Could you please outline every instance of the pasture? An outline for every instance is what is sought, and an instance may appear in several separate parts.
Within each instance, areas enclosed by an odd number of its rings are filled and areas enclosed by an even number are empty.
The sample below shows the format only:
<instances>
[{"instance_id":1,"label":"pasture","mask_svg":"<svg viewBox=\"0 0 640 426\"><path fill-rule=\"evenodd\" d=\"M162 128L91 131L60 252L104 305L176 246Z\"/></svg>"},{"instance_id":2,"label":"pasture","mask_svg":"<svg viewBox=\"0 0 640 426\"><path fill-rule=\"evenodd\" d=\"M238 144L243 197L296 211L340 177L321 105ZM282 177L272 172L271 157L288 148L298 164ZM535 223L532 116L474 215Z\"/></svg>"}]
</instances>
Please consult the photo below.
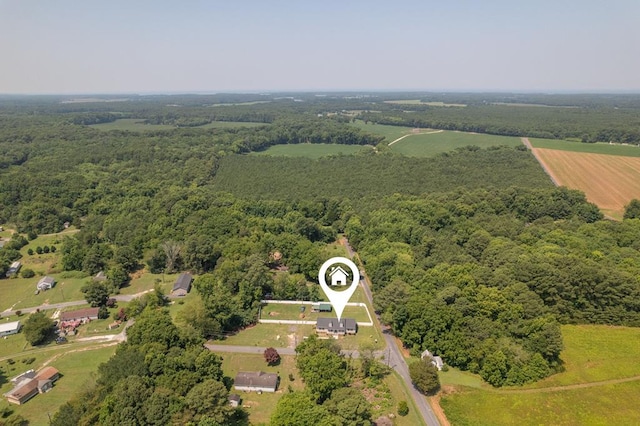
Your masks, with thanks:
<instances>
[{"instance_id":1,"label":"pasture","mask_svg":"<svg viewBox=\"0 0 640 426\"><path fill-rule=\"evenodd\" d=\"M640 366L637 361L640 357L640 328L582 325L564 325L562 330L565 346L560 358L564 361L565 371L533 384L520 388L493 389L475 379L474 375L453 370L442 374L444 393L440 402L451 423L457 425L508 425L512 424L533 425L543 424L566 425L607 424L639 424L640 413L637 409L637 396L640 391Z\"/></svg>"},{"instance_id":2,"label":"pasture","mask_svg":"<svg viewBox=\"0 0 640 426\"><path fill-rule=\"evenodd\" d=\"M314 159L331 156L344 155L351 155L369 152L373 149L371 146L352 145L332 144L318 144L305 143L301 144L290 144L274 145L263 151L251 153L250 155L264 155L273 156L296 157L304 157Z\"/></svg>"},{"instance_id":3,"label":"pasture","mask_svg":"<svg viewBox=\"0 0 640 426\"><path fill-rule=\"evenodd\" d=\"M612 144L604 143L587 143L548 139L528 138L534 148L550 149L575 152L614 155L632 157L640 157L640 147L633 145Z\"/></svg>"},{"instance_id":4,"label":"pasture","mask_svg":"<svg viewBox=\"0 0 640 426\"><path fill-rule=\"evenodd\" d=\"M503 145L514 147L521 145L520 139L515 137L511 137L450 131L421 131L421 133L412 134L392 144L391 147L393 151L407 156L420 157L432 157L441 153L447 152L467 146L476 146L483 149L495 146Z\"/></svg>"},{"instance_id":5,"label":"pasture","mask_svg":"<svg viewBox=\"0 0 640 426\"><path fill-rule=\"evenodd\" d=\"M535 148L535 153L541 163L558 184L583 191L589 201L594 203L606 214L615 219L621 219L624 212L624 208L632 198L640 198L640 157L621 157L623 156Z\"/></svg>"},{"instance_id":6,"label":"pasture","mask_svg":"<svg viewBox=\"0 0 640 426\"><path fill-rule=\"evenodd\" d=\"M356 120L352 125L353 126L370 133L382 136L384 136L387 142L389 143L403 136L411 133L413 129L411 127L399 126L395 126L372 123L366 123L360 120Z\"/></svg>"}]
</instances>

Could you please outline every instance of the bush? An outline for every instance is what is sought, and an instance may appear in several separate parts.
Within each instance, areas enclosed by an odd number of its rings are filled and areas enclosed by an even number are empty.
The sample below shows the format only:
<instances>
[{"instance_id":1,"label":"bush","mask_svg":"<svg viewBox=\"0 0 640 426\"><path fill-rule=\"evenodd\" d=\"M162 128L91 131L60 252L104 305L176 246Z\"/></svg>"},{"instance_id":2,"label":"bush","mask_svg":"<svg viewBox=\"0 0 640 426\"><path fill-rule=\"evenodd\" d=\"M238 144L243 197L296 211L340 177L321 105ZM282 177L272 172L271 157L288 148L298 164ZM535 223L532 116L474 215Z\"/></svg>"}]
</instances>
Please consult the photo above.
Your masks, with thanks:
<instances>
[{"instance_id":1,"label":"bush","mask_svg":"<svg viewBox=\"0 0 640 426\"><path fill-rule=\"evenodd\" d=\"M409 412L409 408L407 402L408 401L403 400L399 402L398 405L397 411L400 416L406 416Z\"/></svg>"},{"instance_id":2,"label":"bush","mask_svg":"<svg viewBox=\"0 0 640 426\"><path fill-rule=\"evenodd\" d=\"M49 246L44 246L43 249L43 251L45 254L50 252L50 250Z\"/></svg>"},{"instance_id":3,"label":"bush","mask_svg":"<svg viewBox=\"0 0 640 426\"><path fill-rule=\"evenodd\" d=\"M109 317L109 312L107 307L105 306L100 306L98 313L98 318L101 319L105 319Z\"/></svg>"},{"instance_id":4,"label":"bush","mask_svg":"<svg viewBox=\"0 0 640 426\"><path fill-rule=\"evenodd\" d=\"M51 253L55 253L57 249L55 248L57 247L52 245L50 248Z\"/></svg>"},{"instance_id":5,"label":"bush","mask_svg":"<svg viewBox=\"0 0 640 426\"><path fill-rule=\"evenodd\" d=\"M28 255L31 256L34 254L34 250L31 248L30 247L27 251Z\"/></svg>"},{"instance_id":6,"label":"bush","mask_svg":"<svg viewBox=\"0 0 640 426\"><path fill-rule=\"evenodd\" d=\"M16 310L18 311L15 311L16 316L18 316L18 317L22 315L22 311L20 310Z\"/></svg>"},{"instance_id":7,"label":"bush","mask_svg":"<svg viewBox=\"0 0 640 426\"><path fill-rule=\"evenodd\" d=\"M31 269L27 268L23 269L22 268L21 275L24 278L31 278L35 276L35 272Z\"/></svg>"},{"instance_id":8,"label":"bush","mask_svg":"<svg viewBox=\"0 0 640 426\"><path fill-rule=\"evenodd\" d=\"M43 251L42 247L38 246L36 248L36 253L38 254L42 254L43 252Z\"/></svg>"},{"instance_id":9,"label":"bush","mask_svg":"<svg viewBox=\"0 0 640 426\"><path fill-rule=\"evenodd\" d=\"M35 357L28 357L30 358L25 358L21 360L22 363L28 365L32 364L36 359Z\"/></svg>"},{"instance_id":10,"label":"bush","mask_svg":"<svg viewBox=\"0 0 640 426\"><path fill-rule=\"evenodd\" d=\"M33 240L37 238L37 233L33 231L29 231L27 234L27 238L30 240Z\"/></svg>"}]
</instances>

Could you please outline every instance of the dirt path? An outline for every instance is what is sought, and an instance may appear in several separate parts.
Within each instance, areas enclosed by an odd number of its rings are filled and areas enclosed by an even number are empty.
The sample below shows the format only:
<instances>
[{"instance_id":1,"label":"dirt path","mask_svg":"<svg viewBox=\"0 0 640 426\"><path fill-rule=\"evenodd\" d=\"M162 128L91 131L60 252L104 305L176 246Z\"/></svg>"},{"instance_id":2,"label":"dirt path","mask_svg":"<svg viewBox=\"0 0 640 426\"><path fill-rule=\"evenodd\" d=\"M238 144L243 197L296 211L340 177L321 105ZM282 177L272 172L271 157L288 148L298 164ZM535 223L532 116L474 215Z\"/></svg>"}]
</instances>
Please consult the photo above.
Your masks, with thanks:
<instances>
[{"instance_id":1,"label":"dirt path","mask_svg":"<svg viewBox=\"0 0 640 426\"><path fill-rule=\"evenodd\" d=\"M410 136L419 135L433 134L440 133L444 132L444 130L437 130L435 131L425 132L411 133L403 136L395 140L388 144L388 146L391 146L397 142L401 141L401 140Z\"/></svg>"},{"instance_id":2,"label":"dirt path","mask_svg":"<svg viewBox=\"0 0 640 426\"><path fill-rule=\"evenodd\" d=\"M536 149L532 147L532 146L528 138L522 136L521 140L524 145L530 150L544 171L549 177L555 186L561 186L557 177L550 169L543 159L539 155Z\"/></svg>"},{"instance_id":3,"label":"dirt path","mask_svg":"<svg viewBox=\"0 0 640 426\"><path fill-rule=\"evenodd\" d=\"M441 394L439 393L436 395L428 398L430 404L441 425L442 426L451 426L444 412L444 411L440 405Z\"/></svg>"},{"instance_id":4,"label":"dirt path","mask_svg":"<svg viewBox=\"0 0 640 426\"><path fill-rule=\"evenodd\" d=\"M631 382L640 380L640 375L631 377L594 382L560 386L556 386L544 388L518 389L491 389L489 388L485 389L492 392L508 394L513 393L541 393L565 391L579 389L602 386Z\"/></svg>"}]
</instances>

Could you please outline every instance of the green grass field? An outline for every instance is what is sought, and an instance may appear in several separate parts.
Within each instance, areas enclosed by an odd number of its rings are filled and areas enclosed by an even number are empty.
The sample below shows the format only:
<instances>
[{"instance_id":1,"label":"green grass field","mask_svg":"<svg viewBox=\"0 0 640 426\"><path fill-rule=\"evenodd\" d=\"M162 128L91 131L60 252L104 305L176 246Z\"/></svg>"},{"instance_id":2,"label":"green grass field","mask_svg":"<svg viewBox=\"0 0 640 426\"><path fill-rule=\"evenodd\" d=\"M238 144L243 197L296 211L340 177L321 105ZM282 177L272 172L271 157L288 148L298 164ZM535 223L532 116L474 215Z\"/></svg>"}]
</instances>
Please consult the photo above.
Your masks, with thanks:
<instances>
[{"instance_id":1,"label":"green grass field","mask_svg":"<svg viewBox=\"0 0 640 426\"><path fill-rule=\"evenodd\" d=\"M369 151L373 148L369 146L334 144L315 144L306 143L302 144L294 144L274 145L263 151L251 153L251 155L286 156L287 157L303 157L315 159L335 155L351 155L363 152Z\"/></svg>"},{"instance_id":2,"label":"green grass field","mask_svg":"<svg viewBox=\"0 0 640 426\"><path fill-rule=\"evenodd\" d=\"M360 120L356 120L355 122L351 124L353 126L370 133L382 136L384 136L387 142L391 142L406 134L410 134L413 129L411 127L397 126L386 125L371 123L366 123Z\"/></svg>"},{"instance_id":3,"label":"green grass field","mask_svg":"<svg viewBox=\"0 0 640 426\"><path fill-rule=\"evenodd\" d=\"M439 133L423 134L417 134L409 136L393 144L391 147L393 151L404 155L418 157L432 157L438 154L451 151L457 148L468 146L477 146L484 149L489 147L501 145L511 146L515 147L521 145L520 138L480 134L448 131L444 131Z\"/></svg>"},{"instance_id":4,"label":"green grass field","mask_svg":"<svg viewBox=\"0 0 640 426\"><path fill-rule=\"evenodd\" d=\"M581 325L564 325L562 329L565 346L561 356L564 362L565 371L534 384L520 388L493 389L482 383L477 376L453 369L440 375L447 393L442 397L441 404L453 425L509 425L513 424L532 425L546 424L563 425L640 424L640 411L637 407L637 396L640 391L640 328Z\"/></svg>"},{"instance_id":5,"label":"green grass field","mask_svg":"<svg viewBox=\"0 0 640 426\"><path fill-rule=\"evenodd\" d=\"M633 145L612 145L605 143L585 143L560 140L529 138L531 143L534 148L539 148L578 152L612 155L635 157L640 157L640 147Z\"/></svg>"},{"instance_id":6,"label":"green grass field","mask_svg":"<svg viewBox=\"0 0 640 426\"><path fill-rule=\"evenodd\" d=\"M28 366L18 363L13 366L21 365L15 375L32 368L36 369L41 367L44 361L53 359L49 365L58 369L62 376L56 381L52 390L44 394L37 395L23 405L18 406L10 405L15 413L21 415L28 420L30 425L36 426L49 424L49 415L53 416L60 406L92 384L94 380L98 365L108 360L115 351L115 346L88 349L90 347L82 348L77 351L68 349L57 353L47 353L46 357L39 357L36 362ZM8 382L0 388L0 394L12 389ZM0 403L0 407L7 404L3 399Z\"/></svg>"}]
</instances>

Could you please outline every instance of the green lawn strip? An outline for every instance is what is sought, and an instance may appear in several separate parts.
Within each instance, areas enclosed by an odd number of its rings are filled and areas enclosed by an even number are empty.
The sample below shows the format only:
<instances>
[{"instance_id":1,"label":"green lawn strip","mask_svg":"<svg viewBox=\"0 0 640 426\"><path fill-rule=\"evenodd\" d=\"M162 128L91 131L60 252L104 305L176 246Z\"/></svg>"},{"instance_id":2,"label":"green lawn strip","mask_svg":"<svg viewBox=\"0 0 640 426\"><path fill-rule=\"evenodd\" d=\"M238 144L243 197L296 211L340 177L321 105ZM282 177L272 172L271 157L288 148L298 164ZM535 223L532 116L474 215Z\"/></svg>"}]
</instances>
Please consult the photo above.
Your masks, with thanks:
<instances>
[{"instance_id":1,"label":"green lawn strip","mask_svg":"<svg viewBox=\"0 0 640 426\"><path fill-rule=\"evenodd\" d=\"M281 361L279 365L273 366L268 366L265 361L262 355L227 353L221 353L219 354L223 359L222 367L225 375L234 378L239 371L261 371L278 374L280 378L280 384L278 390L274 393L265 392L261 394L254 392L246 392L236 391L233 387L230 393L236 393L240 395L242 399L242 404L248 413L251 424L268 424L271 416L279 399L287 392L290 385L294 391L303 390L304 386L295 366L295 356L281 356ZM294 381L289 381L289 374L294 375Z\"/></svg>"},{"instance_id":2,"label":"green lawn strip","mask_svg":"<svg viewBox=\"0 0 640 426\"><path fill-rule=\"evenodd\" d=\"M34 307L46 304L51 304L71 301L84 300L84 295L80 289L88 282L89 277L75 278L83 274L66 273L50 275L56 279L56 284L51 290L41 291L35 295L36 285L41 277L26 278L14 278L4 281L0 281L0 299L4 302L0 309L6 309L15 304L13 310L29 307Z\"/></svg>"},{"instance_id":3,"label":"green lawn strip","mask_svg":"<svg viewBox=\"0 0 640 426\"><path fill-rule=\"evenodd\" d=\"M391 413L396 414L395 425L400 426L411 426L420 424L425 425L424 420L418 410L409 390L408 391L407 385L397 372L392 370L391 374L385 377L384 382L390 391L390 407L387 413L381 412L380 415ZM407 416L397 416L397 407L400 400L405 400L409 407L409 412Z\"/></svg>"},{"instance_id":4,"label":"green lawn strip","mask_svg":"<svg viewBox=\"0 0 640 426\"><path fill-rule=\"evenodd\" d=\"M318 144L305 143L301 144L292 144L274 145L263 151L253 153L250 155L264 155L275 156L298 157L305 157L313 159L334 155L351 155L373 149L369 146L335 144Z\"/></svg>"},{"instance_id":5,"label":"green lawn strip","mask_svg":"<svg viewBox=\"0 0 640 426\"><path fill-rule=\"evenodd\" d=\"M588 153L624 156L633 157L640 157L640 147L633 145L626 145L602 143L587 143L548 139L528 138L534 148L539 148Z\"/></svg>"},{"instance_id":6,"label":"green lawn strip","mask_svg":"<svg viewBox=\"0 0 640 426\"><path fill-rule=\"evenodd\" d=\"M148 290L153 289L157 282L166 295L169 295L179 274L153 274L146 269L133 273L133 278L128 285L120 289L120 294L136 294Z\"/></svg>"},{"instance_id":7,"label":"green lawn strip","mask_svg":"<svg viewBox=\"0 0 640 426\"><path fill-rule=\"evenodd\" d=\"M451 424L458 425L552 425L623 425L640 424L640 411L637 406L637 396L640 392L640 381L552 392L526 393L501 393L465 388L443 396L441 404Z\"/></svg>"},{"instance_id":8,"label":"green lawn strip","mask_svg":"<svg viewBox=\"0 0 640 426\"><path fill-rule=\"evenodd\" d=\"M480 376L469 372L463 371L453 367L448 367L448 371L441 371L438 373L442 385L451 385L464 386L472 388L487 388L488 386L480 377Z\"/></svg>"},{"instance_id":9,"label":"green lawn strip","mask_svg":"<svg viewBox=\"0 0 640 426\"><path fill-rule=\"evenodd\" d=\"M484 149L493 146L503 145L516 147L521 145L520 138L482 134L448 131L428 134L417 134L409 136L392 145L392 150L407 156L422 157L431 157L444 152L448 152L460 147L471 146L477 146Z\"/></svg>"},{"instance_id":10,"label":"green lawn strip","mask_svg":"<svg viewBox=\"0 0 640 426\"><path fill-rule=\"evenodd\" d=\"M37 395L23 405L11 407L19 414L28 419L31 425L47 425L49 421L48 414L52 416L60 406L76 395L84 390L93 383L98 366L109 359L115 351L116 346L112 346L82 350L74 353L69 350L72 346L67 346L65 352L61 352L59 357L53 360L49 365L58 369L62 377L56 381L52 390L44 394ZM2 389L2 393L10 390L11 386L4 385ZM55 354L47 352L45 360L51 359ZM43 361L39 359L38 368Z\"/></svg>"}]
</instances>

